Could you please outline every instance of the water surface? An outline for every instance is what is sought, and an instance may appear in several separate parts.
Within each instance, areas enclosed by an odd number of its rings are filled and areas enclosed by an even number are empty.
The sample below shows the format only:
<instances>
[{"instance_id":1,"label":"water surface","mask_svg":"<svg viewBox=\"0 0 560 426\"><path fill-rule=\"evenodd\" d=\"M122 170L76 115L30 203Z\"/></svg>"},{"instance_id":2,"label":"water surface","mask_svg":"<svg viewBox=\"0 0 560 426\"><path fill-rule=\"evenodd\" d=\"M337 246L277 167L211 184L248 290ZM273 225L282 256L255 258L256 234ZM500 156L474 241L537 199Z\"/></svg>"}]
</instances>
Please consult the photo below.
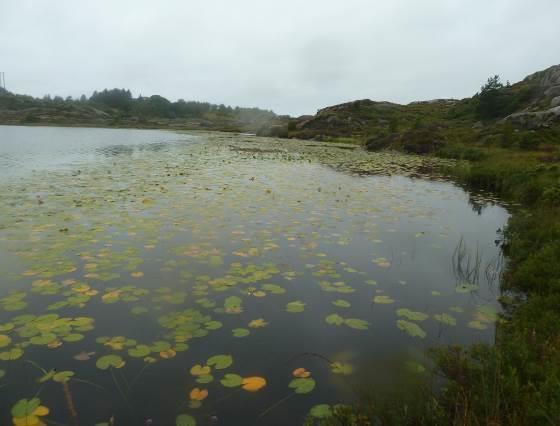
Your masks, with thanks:
<instances>
[{"instance_id":1,"label":"water surface","mask_svg":"<svg viewBox=\"0 0 560 426\"><path fill-rule=\"evenodd\" d=\"M370 154L354 147L200 132L185 134L161 131L0 127L1 220L0 225L0 405L0 424L10 424L10 408L19 400L37 395L50 412L45 419L63 424L97 424L115 417L117 424L175 425L177 415L201 425L298 425L313 406L352 402L360 386L385 386L402 374L424 374L426 349L435 345L494 341L501 256L495 241L509 214L491 195L470 194L438 173L438 161L388 153Z\"/></svg>"}]
</instances>

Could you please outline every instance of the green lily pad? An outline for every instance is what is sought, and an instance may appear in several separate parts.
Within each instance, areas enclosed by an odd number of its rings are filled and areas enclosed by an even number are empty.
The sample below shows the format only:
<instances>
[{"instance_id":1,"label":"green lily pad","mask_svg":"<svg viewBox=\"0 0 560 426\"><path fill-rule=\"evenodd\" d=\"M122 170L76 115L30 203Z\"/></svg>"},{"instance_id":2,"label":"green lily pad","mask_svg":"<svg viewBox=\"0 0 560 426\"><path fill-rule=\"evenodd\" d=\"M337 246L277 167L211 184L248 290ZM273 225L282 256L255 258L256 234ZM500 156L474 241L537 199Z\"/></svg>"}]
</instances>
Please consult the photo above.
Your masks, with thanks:
<instances>
[{"instance_id":1,"label":"green lily pad","mask_svg":"<svg viewBox=\"0 0 560 426\"><path fill-rule=\"evenodd\" d=\"M344 324L351 328L360 330L364 330L368 329L370 323L364 320L362 320L353 318L349 318L344 320Z\"/></svg>"},{"instance_id":2,"label":"green lily pad","mask_svg":"<svg viewBox=\"0 0 560 426\"><path fill-rule=\"evenodd\" d=\"M412 321L425 321L430 316L422 312L414 311L413 311L406 308L401 308L396 310L396 312L399 317L404 317L409 320Z\"/></svg>"},{"instance_id":3,"label":"green lily pad","mask_svg":"<svg viewBox=\"0 0 560 426\"><path fill-rule=\"evenodd\" d=\"M327 418L332 416L332 413L331 406L327 404L319 404L312 407L309 413L312 417L322 419Z\"/></svg>"},{"instance_id":4,"label":"green lily pad","mask_svg":"<svg viewBox=\"0 0 560 426\"><path fill-rule=\"evenodd\" d=\"M341 325L345 322L344 318L343 318L337 314L329 314L325 319L326 322L331 325Z\"/></svg>"},{"instance_id":5,"label":"green lily pad","mask_svg":"<svg viewBox=\"0 0 560 426\"><path fill-rule=\"evenodd\" d=\"M214 379L214 377L210 374L205 374L207 375L203 375L197 376L196 381L197 383L204 384L211 383Z\"/></svg>"},{"instance_id":6,"label":"green lily pad","mask_svg":"<svg viewBox=\"0 0 560 426\"><path fill-rule=\"evenodd\" d=\"M227 298L226 297L224 304L224 308L226 313L238 313L242 312L242 299L237 296L231 296Z\"/></svg>"},{"instance_id":7,"label":"green lily pad","mask_svg":"<svg viewBox=\"0 0 560 426\"><path fill-rule=\"evenodd\" d=\"M121 357L117 355L112 354L110 355L106 355L101 357L96 361L96 365L98 369L106 370L111 367L116 368L120 368L124 365L124 361Z\"/></svg>"},{"instance_id":8,"label":"green lily pad","mask_svg":"<svg viewBox=\"0 0 560 426\"><path fill-rule=\"evenodd\" d=\"M63 337L62 340L66 342L76 342L82 340L84 337L84 335L76 333L71 333L73 334L69 334Z\"/></svg>"},{"instance_id":9,"label":"green lily pad","mask_svg":"<svg viewBox=\"0 0 560 426\"><path fill-rule=\"evenodd\" d=\"M374 297L373 302L377 304L390 304L394 303L394 299L391 298L391 297L384 295L379 295Z\"/></svg>"},{"instance_id":10,"label":"green lily pad","mask_svg":"<svg viewBox=\"0 0 560 426\"><path fill-rule=\"evenodd\" d=\"M196 420L191 416L186 414L182 414L176 417L176 426L196 426Z\"/></svg>"},{"instance_id":11,"label":"green lily pad","mask_svg":"<svg viewBox=\"0 0 560 426\"><path fill-rule=\"evenodd\" d=\"M128 349L128 354L132 357L139 358L143 358L147 356L151 353L151 349L149 346L145 345L139 345L135 347Z\"/></svg>"},{"instance_id":12,"label":"green lily pad","mask_svg":"<svg viewBox=\"0 0 560 426\"><path fill-rule=\"evenodd\" d=\"M415 323L404 320L397 320L397 325L400 330L404 331L409 335L413 337L418 337L422 338L422 339L426 337L426 332L419 326Z\"/></svg>"},{"instance_id":13,"label":"green lily pad","mask_svg":"<svg viewBox=\"0 0 560 426\"><path fill-rule=\"evenodd\" d=\"M283 294L287 291L285 289L278 285L272 284L265 284L261 286L262 289L270 293L275 294Z\"/></svg>"},{"instance_id":14,"label":"green lily pad","mask_svg":"<svg viewBox=\"0 0 560 426\"><path fill-rule=\"evenodd\" d=\"M243 328L237 328L232 330L232 333L234 337L240 338L248 336L250 333L251 332L247 329Z\"/></svg>"},{"instance_id":15,"label":"green lily pad","mask_svg":"<svg viewBox=\"0 0 560 426\"><path fill-rule=\"evenodd\" d=\"M153 352L157 352L157 353L166 351L170 349L171 349L171 345L169 342L163 341L157 341L153 343L153 344L150 348L152 353Z\"/></svg>"},{"instance_id":16,"label":"green lily pad","mask_svg":"<svg viewBox=\"0 0 560 426\"><path fill-rule=\"evenodd\" d=\"M342 308L347 308L351 307L351 303L345 300L339 299L337 300L332 302L332 305Z\"/></svg>"},{"instance_id":17,"label":"green lily pad","mask_svg":"<svg viewBox=\"0 0 560 426\"><path fill-rule=\"evenodd\" d=\"M10 323L2 324L0 326L0 332L2 332L11 331L15 326L13 323L9 322Z\"/></svg>"},{"instance_id":18,"label":"green lily pad","mask_svg":"<svg viewBox=\"0 0 560 426\"><path fill-rule=\"evenodd\" d=\"M242 377L236 374L226 374L220 381L221 384L225 387L232 388L241 386L243 379Z\"/></svg>"},{"instance_id":19,"label":"green lily pad","mask_svg":"<svg viewBox=\"0 0 560 426\"><path fill-rule=\"evenodd\" d=\"M207 361L207 365L213 367L218 370L224 369L229 367L233 364L233 359L231 355L218 355L210 357Z\"/></svg>"},{"instance_id":20,"label":"green lily pad","mask_svg":"<svg viewBox=\"0 0 560 426\"><path fill-rule=\"evenodd\" d=\"M8 346L11 342L12 340L8 335L0 334L0 348Z\"/></svg>"},{"instance_id":21,"label":"green lily pad","mask_svg":"<svg viewBox=\"0 0 560 426\"><path fill-rule=\"evenodd\" d=\"M306 304L303 302L299 300L291 302L289 302L286 306L286 311L292 313L299 313L304 311Z\"/></svg>"},{"instance_id":22,"label":"green lily pad","mask_svg":"<svg viewBox=\"0 0 560 426\"><path fill-rule=\"evenodd\" d=\"M71 371L62 371L57 373L53 376L52 380L59 383L64 383L70 380L70 379L75 373Z\"/></svg>"},{"instance_id":23,"label":"green lily pad","mask_svg":"<svg viewBox=\"0 0 560 426\"><path fill-rule=\"evenodd\" d=\"M51 342L55 340L56 340L57 336L55 334L51 333L44 333L46 334L42 334L32 337L29 342L35 345L46 345Z\"/></svg>"},{"instance_id":24,"label":"green lily pad","mask_svg":"<svg viewBox=\"0 0 560 426\"><path fill-rule=\"evenodd\" d=\"M0 352L0 360L6 361L10 361L19 359L24 353L24 351L20 348L12 348L12 349L8 351Z\"/></svg>"},{"instance_id":25,"label":"green lily pad","mask_svg":"<svg viewBox=\"0 0 560 426\"><path fill-rule=\"evenodd\" d=\"M12 405L11 411L12 417L20 418L24 418L31 415L39 406L40 402L39 398L33 398L29 400L25 399L19 400L13 407Z\"/></svg>"},{"instance_id":26,"label":"green lily pad","mask_svg":"<svg viewBox=\"0 0 560 426\"><path fill-rule=\"evenodd\" d=\"M295 393L302 394L306 394L312 392L315 387L316 383L313 378L296 378L291 381L289 385L290 388L294 389Z\"/></svg>"},{"instance_id":27,"label":"green lily pad","mask_svg":"<svg viewBox=\"0 0 560 426\"><path fill-rule=\"evenodd\" d=\"M216 330L222 327L222 323L218 321L210 321L205 323L205 328L209 330Z\"/></svg>"}]
</instances>

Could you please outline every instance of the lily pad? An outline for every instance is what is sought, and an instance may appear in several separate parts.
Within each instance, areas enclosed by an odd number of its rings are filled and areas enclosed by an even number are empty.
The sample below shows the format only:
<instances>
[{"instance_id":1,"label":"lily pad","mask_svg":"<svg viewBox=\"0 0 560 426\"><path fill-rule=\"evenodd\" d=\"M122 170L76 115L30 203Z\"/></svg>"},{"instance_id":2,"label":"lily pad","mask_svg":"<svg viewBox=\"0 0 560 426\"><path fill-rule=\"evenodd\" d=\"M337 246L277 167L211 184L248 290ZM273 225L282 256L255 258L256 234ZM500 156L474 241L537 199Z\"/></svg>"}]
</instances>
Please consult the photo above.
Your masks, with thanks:
<instances>
[{"instance_id":1,"label":"lily pad","mask_svg":"<svg viewBox=\"0 0 560 426\"><path fill-rule=\"evenodd\" d=\"M110 355L106 355L101 357L96 361L96 365L98 369L106 370L111 367L115 368L119 368L123 367L125 363L121 357L117 355L112 354Z\"/></svg>"},{"instance_id":2,"label":"lily pad","mask_svg":"<svg viewBox=\"0 0 560 426\"><path fill-rule=\"evenodd\" d=\"M289 302L286 306L286 311L292 313L299 313L304 311L305 307L305 303L299 300L291 302Z\"/></svg>"},{"instance_id":3,"label":"lily pad","mask_svg":"<svg viewBox=\"0 0 560 426\"><path fill-rule=\"evenodd\" d=\"M306 394L312 392L315 387L316 383L313 378L296 378L291 381L289 385L290 388L294 389L295 393L302 394Z\"/></svg>"},{"instance_id":4,"label":"lily pad","mask_svg":"<svg viewBox=\"0 0 560 426\"><path fill-rule=\"evenodd\" d=\"M74 376L75 373L71 371L60 371L62 372L57 372L52 378L53 381L60 383L65 383L69 381L72 376Z\"/></svg>"},{"instance_id":5,"label":"lily pad","mask_svg":"<svg viewBox=\"0 0 560 426\"><path fill-rule=\"evenodd\" d=\"M0 334L0 348L8 346L11 342L12 340L8 335Z\"/></svg>"},{"instance_id":6,"label":"lily pad","mask_svg":"<svg viewBox=\"0 0 560 426\"><path fill-rule=\"evenodd\" d=\"M351 303L345 300L340 299L336 299L338 300L332 302L332 305L338 307L343 308L347 308L351 307Z\"/></svg>"},{"instance_id":7,"label":"lily pad","mask_svg":"<svg viewBox=\"0 0 560 426\"><path fill-rule=\"evenodd\" d=\"M37 398L33 398L29 400L25 399L19 400L11 409L11 413L12 417L17 418L24 418L31 415L40 405L40 400Z\"/></svg>"},{"instance_id":8,"label":"lily pad","mask_svg":"<svg viewBox=\"0 0 560 426\"><path fill-rule=\"evenodd\" d=\"M252 392L256 392L265 387L267 383L265 379L261 377L255 376L251 377L249 377L243 378L242 383L242 388L247 391Z\"/></svg>"},{"instance_id":9,"label":"lily pad","mask_svg":"<svg viewBox=\"0 0 560 426\"><path fill-rule=\"evenodd\" d=\"M0 352L0 360L7 361L11 361L16 360L23 356L24 352L21 348L12 348L11 350Z\"/></svg>"},{"instance_id":10,"label":"lily pad","mask_svg":"<svg viewBox=\"0 0 560 426\"><path fill-rule=\"evenodd\" d=\"M326 322L331 325L341 325L345 323L344 318L343 318L337 314L329 314L325 319Z\"/></svg>"},{"instance_id":11,"label":"lily pad","mask_svg":"<svg viewBox=\"0 0 560 426\"><path fill-rule=\"evenodd\" d=\"M319 404L312 407L309 413L312 417L322 419L327 418L332 416L332 413L331 406L327 404Z\"/></svg>"},{"instance_id":12,"label":"lily pad","mask_svg":"<svg viewBox=\"0 0 560 426\"><path fill-rule=\"evenodd\" d=\"M217 355L210 357L207 361L207 365L216 369L219 370L227 368L231 366L233 362L233 357L230 355Z\"/></svg>"},{"instance_id":13,"label":"lily pad","mask_svg":"<svg viewBox=\"0 0 560 426\"><path fill-rule=\"evenodd\" d=\"M411 321L425 321L430 316L422 312L414 311L413 311L406 308L401 308L396 310L396 312L399 317L403 317Z\"/></svg>"},{"instance_id":14,"label":"lily pad","mask_svg":"<svg viewBox=\"0 0 560 426\"><path fill-rule=\"evenodd\" d=\"M232 333L234 337L240 338L248 336L250 333L251 332L247 329L243 328L237 328L232 330Z\"/></svg>"},{"instance_id":15,"label":"lily pad","mask_svg":"<svg viewBox=\"0 0 560 426\"><path fill-rule=\"evenodd\" d=\"M145 345L138 345L138 346L128 349L128 353L131 357L138 358L143 358L147 356L151 353L151 349L149 346Z\"/></svg>"},{"instance_id":16,"label":"lily pad","mask_svg":"<svg viewBox=\"0 0 560 426\"><path fill-rule=\"evenodd\" d=\"M186 414L182 414L176 417L176 426L196 426L196 420L191 416Z\"/></svg>"},{"instance_id":17,"label":"lily pad","mask_svg":"<svg viewBox=\"0 0 560 426\"><path fill-rule=\"evenodd\" d=\"M394 303L394 299L391 298L391 297L384 295L379 295L374 297L373 302L377 304L390 304Z\"/></svg>"},{"instance_id":18,"label":"lily pad","mask_svg":"<svg viewBox=\"0 0 560 426\"><path fill-rule=\"evenodd\" d=\"M399 329L405 332L409 335L413 337L418 337L422 338L422 339L426 337L426 332L419 326L415 323L409 321L403 320L397 320L397 325Z\"/></svg>"},{"instance_id":19,"label":"lily pad","mask_svg":"<svg viewBox=\"0 0 560 426\"><path fill-rule=\"evenodd\" d=\"M225 387L232 388L241 386L243 379L242 377L236 374L226 374L220 381L221 384Z\"/></svg>"},{"instance_id":20,"label":"lily pad","mask_svg":"<svg viewBox=\"0 0 560 426\"><path fill-rule=\"evenodd\" d=\"M362 320L353 318L349 318L344 320L344 324L351 328L359 330L364 330L368 329L369 325L369 322Z\"/></svg>"}]
</instances>

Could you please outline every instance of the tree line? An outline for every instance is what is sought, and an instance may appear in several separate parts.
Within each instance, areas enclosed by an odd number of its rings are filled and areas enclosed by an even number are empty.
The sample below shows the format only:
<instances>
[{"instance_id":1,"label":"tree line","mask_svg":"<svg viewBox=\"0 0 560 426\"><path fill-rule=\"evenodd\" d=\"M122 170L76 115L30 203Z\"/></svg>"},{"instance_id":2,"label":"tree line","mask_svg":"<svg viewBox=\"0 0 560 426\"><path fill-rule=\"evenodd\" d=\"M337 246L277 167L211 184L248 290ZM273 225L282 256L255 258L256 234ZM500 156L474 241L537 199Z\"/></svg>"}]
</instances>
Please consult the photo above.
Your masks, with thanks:
<instances>
[{"instance_id":1,"label":"tree line","mask_svg":"<svg viewBox=\"0 0 560 426\"><path fill-rule=\"evenodd\" d=\"M221 104L213 104L208 102L186 101L182 98L174 103L159 95L133 97L129 89L105 89L101 91L94 91L89 98L84 94L77 98L46 95L42 98L33 98L29 96L3 94L3 96L20 98L18 103L15 99L10 100L6 99L0 103L13 106L25 104L31 104L47 106L52 105L81 105L94 107L102 110L116 112L123 116L135 116L143 118L198 118L206 116L210 113L220 115L235 116L244 120L254 121L271 119L277 116L272 111L255 108L232 107Z\"/></svg>"}]
</instances>

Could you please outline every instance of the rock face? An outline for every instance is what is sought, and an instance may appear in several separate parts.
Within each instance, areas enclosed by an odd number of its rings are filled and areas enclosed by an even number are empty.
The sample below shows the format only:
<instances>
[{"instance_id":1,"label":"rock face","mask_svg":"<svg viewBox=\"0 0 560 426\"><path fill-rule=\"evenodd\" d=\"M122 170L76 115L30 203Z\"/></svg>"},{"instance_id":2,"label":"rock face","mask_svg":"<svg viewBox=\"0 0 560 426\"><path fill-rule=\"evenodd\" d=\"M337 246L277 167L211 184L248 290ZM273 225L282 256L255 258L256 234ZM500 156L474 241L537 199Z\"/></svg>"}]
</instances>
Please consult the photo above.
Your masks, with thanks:
<instances>
[{"instance_id":1,"label":"rock face","mask_svg":"<svg viewBox=\"0 0 560 426\"><path fill-rule=\"evenodd\" d=\"M548 97L556 97L560 96L560 85L556 85L550 87L544 91L544 95Z\"/></svg>"},{"instance_id":2,"label":"rock face","mask_svg":"<svg viewBox=\"0 0 560 426\"><path fill-rule=\"evenodd\" d=\"M534 105L539 105L541 109L543 105L549 105L551 108L539 111L524 111L512 114L504 119L510 122L515 126L519 128L536 129L550 126L554 122L560 121L560 65L556 65L544 70L530 75L521 82L530 85L536 89L534 100Z\"/></svg>"},{"instance_id":3,"label":"rock face","mask_svg":"<svg viewBox=\"0 0 560 426\"><path fill-rule=\"evenodd\" d=\"M560 65L556 65L542 71L540 71L530 75L524 79L525 82L529 82L533 84L537 84L539 86L547 89L553 86L560 86Z\"/></svg>"},{"instance_id":4,"label":"rock face","mask_svg":"<svg viewBox=\"0 0 560 426\"><path fill-rule=\"evenodd\" d=\"M553 98L560 96L560 65L556 65L547 69L533 74L525 78L524 82L537 86L541 91L542 96L546 97Z\"/></svg>"},{"instance_id":5,"label":"rock face","mask_svg":"<svg viewBox=\"0 0 560 426\"><path fill-rule=\"evenodd\" d=\"M550 126L551 122L560 121L560 105L544 111L530 112L526 112L516 113L506 117L506 120L511 122L514 126L529 129L537 129Z\"/></svg>"}]
</instances>

